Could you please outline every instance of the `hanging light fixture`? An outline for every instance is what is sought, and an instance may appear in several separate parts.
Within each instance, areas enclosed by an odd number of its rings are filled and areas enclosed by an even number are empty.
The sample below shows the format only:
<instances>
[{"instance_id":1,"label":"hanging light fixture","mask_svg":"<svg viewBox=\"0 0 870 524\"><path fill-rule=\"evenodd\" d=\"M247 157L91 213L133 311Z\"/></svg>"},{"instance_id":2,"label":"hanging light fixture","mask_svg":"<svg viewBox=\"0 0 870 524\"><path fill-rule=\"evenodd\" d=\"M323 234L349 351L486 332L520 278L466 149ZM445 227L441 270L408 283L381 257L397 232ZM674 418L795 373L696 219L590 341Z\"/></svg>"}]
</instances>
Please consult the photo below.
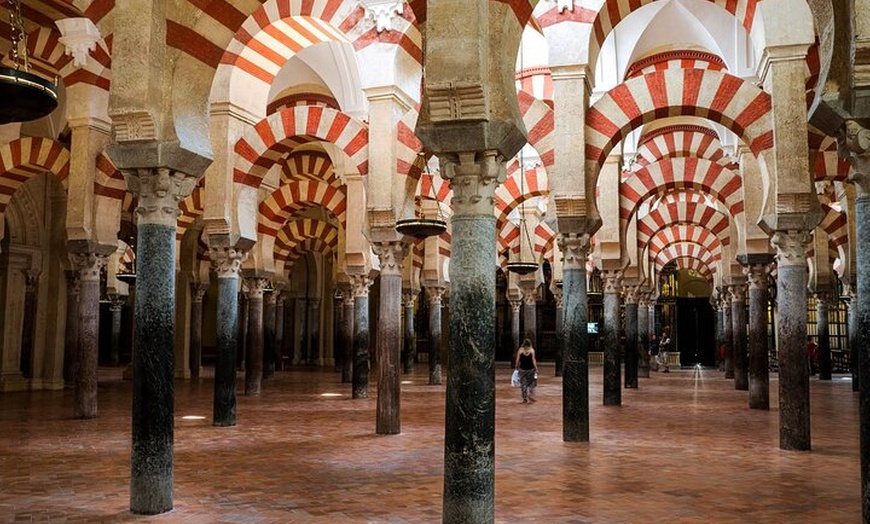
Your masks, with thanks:
<instances>
[{"instance_id":1,"label":"hanging light fixture","mask_svg":"<svg viewBox=\"0 0 870 524\"><path fill-rule=\"evenodd\" d=\"M27 37L21 13L21 0L7 0L11 35L10 40L12 44L11 55L14 67L0 67L0 124L34 120L50 114L58 106L57 93L57 84L31 73L27 49Z\"/></svg>"},{"instance_id":2,"label":"hanging light fixture","mask_svg":"<svg viewBox=\"0 0 870 524\"><path fill-rule=\"evenodd\" d=\"M530 249L534 249L526 222L524 209L525 203L525 193L524 188L525 170L523 153L521 149L519 158L520 186L520 194L523 199L520 203L519 234L519 260L509 261L506 266L508 270L519 275L525 275L535 272L539 266L535 261L523 261L523 241L524 237Z\"/></svg>"},{"instance_id":3,"label":"hanging light fixture","mask_svg":"<svg viewBox=\"0 0 870 524\"><path fill-rule=\"evenodd\" d=\"M423 176L428 177L430 189L433 198L436 202L438 211L436 218L427 218L421 215L417 216L416 210L414 218L402 219L396 222L396 231L401 234L421 238L440 235L447 229L447 223L442 214L440 204L437 199L437 195L434 190L434 177L429 170L428 163L425 152L421 151L418 155L418 159L422 159L424 163L424 169Z\"/></svg>"}]
</instances>

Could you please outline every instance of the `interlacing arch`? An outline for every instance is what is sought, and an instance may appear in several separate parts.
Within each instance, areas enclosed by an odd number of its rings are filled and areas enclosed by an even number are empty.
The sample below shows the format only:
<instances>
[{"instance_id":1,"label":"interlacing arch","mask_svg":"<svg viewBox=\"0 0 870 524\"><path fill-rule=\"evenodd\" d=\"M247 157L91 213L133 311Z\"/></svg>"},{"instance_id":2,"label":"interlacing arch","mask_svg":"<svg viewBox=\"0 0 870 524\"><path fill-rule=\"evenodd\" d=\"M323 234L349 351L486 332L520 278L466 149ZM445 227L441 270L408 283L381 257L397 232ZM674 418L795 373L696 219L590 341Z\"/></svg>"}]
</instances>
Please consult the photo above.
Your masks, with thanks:
<instances>
[{"instance_id":1,"label":"interlacing arch","mask_svg":"<svg viewBox=\"0 0 870 524\"><path fill-rule=\"evenodd\" d=\"M822 210L825 214L821 222L818 227L825 231L831 248L837 250L848 243L848 218L846 213L828 204L822 203L821 206Z\"/></svg>"},{"instance_id":2,"label":"interlacing arch","mask_svg":"<svg viewBox=\"0 0 870 524\"><path fill-rule=\"evenodd\" d=\"M32 137L18 139L0 146L0 213L4 212L13 195L22 185L33 177L44 172L50 172L59 180L66 190L70 166L70 153L62 144L46 138Z\"/></svg>"},{"instance_id":3,"label":"interlacing arch","mask_svg":"<svg viewBox=\"0 0 870 524\"><path fill-rule=\"evenodd\" d=\"M236 143L234 150L237 154L234 166L234 182L257 188L271 167L279 162L298 145L315 140L320 140L333 143L347 155L360 174L365 175L368 171L368 128L360 121L344 113L323 107L315 106L299 106L283 110L267 117L255 125Z\"/></svg>"},{"instance_id":4,"label":"interlacing arch","mask_svg":"<svg viewBox=\"0 0 870 524\"><path fill-rule=\"evenodd\" d=\"M723 246L730 245L730 220L728 216L707 203L703 195L693 192L672 194L662 200L647 215L637 217L637 239L639 248L643 248L655 234L664 228L679 224L696 224L707 229L719 239ZM682 199L667 198L675 195L685 195L689 198Z\"/></svg>"},{"instance_id":5,"label":"interlacing arch","mask_svg":"<svg viewBox=\"0 0 870 524\"><path fill-rule=\"evenodd\" d=\"M337 245L339 236L339 230L336 226L320 220L306 218L289 221L286 225L278 234L275 241L275 260L287 260L295 248L308 240L316 239L321 241L325 246L329 246L333 251Z\"/></svg>"},{"instance_id":6,"label":"interlacing arch","mask_svg":"<svg viewBox=\"0 0 870 524\"><path fill-rule=\"evenodd\" d=\"M636 153L635 164L643 167L664 158L694 156L715 162L736 170L736 165L728 165L727 157L717 134L714 130L704 126L694 125L674 125L657 129L643 136Z\"/></svg>"},{"instance_id":7,"label":"interlacing arch","mask_svg":"<svg viewBox=\"0 0 870 524\"><path fill-rule=\"evenodd\" d=\"M259 204L259 216L258 233L271 236L275 236L280 231L291 216L301 209L308 207L320 206L330 212L340 224L343 230L346 226L346 215L347 207L346 196L342 188L336 187L320 181L312 180L301 180L283 185L274 191Z\"/></svg>"},{"instance_id":8,"label":"interlacing arch","mask_svg":"<svg viewBox=\"0 0 870 524\"><path fill-rule=\"evenodd\" d=\"M757 157L774 146L770 94L735 76L713 70L681 69L651 73L630 79L607 92L586 112L586 161L596 166L595 175L612 149L634 129L657 119L672 116L697 116L722 124L740 137Z\"/></svg>"},{"instance_id":9,"label":"interlacing arch","mask_svg":"<svg viewBox=\"0 0 870 524\"><path fill-rule=\"evenodd\" d=\"M655 195L661 195L674 190L691 189L707 193L722 203L732 216L736 217L744 211L744 203L739 192L743 181L738 174L708 160L690 157L684 158L667 158L634 172L620 186L620 220L626 224L642 202Z\"/></svg>"},{"instance_id":10,"label":"interlacing arch","mask_svg":"<svg viewBox=\"0 0 870 524\"><path fill-rule=\"evenodd\" d=\"M517 97L521 114L528 133L528 142L539 154L542 163L546 169L552 168L555 161L554 145L555 137L553 132L555 128L554 114L551 107L524 91L519 91Z\"/></svg>"},{"instance_id":11,"label":"interlacing arch","mask_svg":"<svg viewBox=\"0 0 870 524\"><path fill-rule=\"evenodd\" d=\"M835 138L826 135L810 125L808 135L808 143L810 154L810 166L813 171L815 181L846 181L851 172L852 168L848 160L839 155L837 148L837 142Z\"/></svg>"}]
</instances>

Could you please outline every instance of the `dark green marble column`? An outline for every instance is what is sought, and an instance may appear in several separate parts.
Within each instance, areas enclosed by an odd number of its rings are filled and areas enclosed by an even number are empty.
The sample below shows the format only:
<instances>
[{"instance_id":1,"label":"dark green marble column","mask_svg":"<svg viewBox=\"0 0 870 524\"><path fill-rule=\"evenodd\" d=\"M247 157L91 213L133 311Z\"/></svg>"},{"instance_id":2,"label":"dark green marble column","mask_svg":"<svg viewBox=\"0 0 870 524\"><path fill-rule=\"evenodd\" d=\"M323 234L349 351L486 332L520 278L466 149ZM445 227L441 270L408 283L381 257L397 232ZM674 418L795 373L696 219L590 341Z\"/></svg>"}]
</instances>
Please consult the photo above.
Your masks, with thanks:
<instances>
[{"instance_id":1,"label":"dark green marble column","mask_svg":"<svg viewBox=\"0 0 870 524\"><path fill-rule=\"evenodd\" d=\"M650 373L649 336L648 328L649 324L649 311L647 299L648 292L641 292L638 298L638 334L639 360L639 367L638 376L642 378L650 378Z\"/></svg>"},{"instance_id":2,"label":"dark green marble column","mask_svg":"<svg viewBox=\"0 0 870 524\"><path fill-rule=\"evenodd\" d=\"M563 371L562 404L563 430L563 441L568 442L588 442L590 438L587 313L587 286L586 263L589 247L590 234L562 232L556 238L563 257L563 335L562 339Z\"/></svg>"},{"instance_id":3,"label":"dark green marble column","mask_svg":"<svg viewBox=\"0 0 870 524\"><path fill-rule=\"evenodd\" d=\"M202 347L202 328L203 302L204 296L208 288L208 284L204 283L191 283L190 329L189 346L190 344L189 364L192 378L199 378L201 373Z\"/></svg>"},{"instance_id":4,"label":"dark green marble column","mask_svg":"<svg viewBox=\"0 0 870 524\"><path fill-rule=\"evenodd\" d=\"M369 346L370 342L369 331L369 288L372 282L367 275L351 275L350 278L354 296L353 337L352 399L368 399L369 373L370 362L369 357Z\"/></svg>"},{"instance_id":5,"label":"dark green marble column","mask_svg":"<svg viewBox=\"0 0 870 524\"><path fill-rule=\"evenodd\" d=\"M80 283L78 270L71 270L66 272L67 284L67 310L65 331L64 354L64 361L63 372L65 387L69 388L74 387L75 378L77 375L79 352L78 353L79 341L79 303Z\"/></svg>"},{"instance_id":6,"label":"dark green marble column","mask_svg":"<svg viewBox=\"0 0 870 524\"><path fill-rule=\"evenodd\" d=\"M403 357L403 373L410 374L414 372L416 363L416 338L414 322L414 316L415 304L419 291L409 290L403 293L403 307L404 311L403 334L403 343L402 347Z\"/></svg>"},{"instance_id":7,"label":"dark green marble column","mask_svg":"<svg viewBox=\"0 0 870 524\"><path fill-rule=\"evenodd\" d=\"M748 359L746 351L747 336L746 323L746 307L745 303L746 295L746 286L741 284L730 285L732 320L732 359L734 363L735 390L739 390L748 391L749 387L748 368Z\"/></svg>"},{"instance_id":8,"label":"dark green marble column","mask_svg":"<svg viewBox=\"0 0 870 524\"><path fill-rule=\"evenodd\" d=\"M749 407L753 409L769 410L769 361L768 338L768 274L772 255L749 255L744 272L747 274L749 285L749 328L748 347ZM764 257L760 259L752 257Z\"/></svg>"},{"instance_id":9,"label":"dark green marble column","mask_svg":"<svg viewBox=\"0 0 870 524\"><path fill-rule=\"evenodd\" d=\"M809 371L806 363L807 287L807 272L806 251L812 236L806 231L776 232L770 241L777 251L777 304L778 308L777 328L779 368L780 448L786 450L811 450L809 386Z\"/></svg>"},{"instance_id":10,"label":"dark green marble column","mask_svg":"<svg viewBox=\"0 0 870 524\"><path fill-rule=\"evenodd\" d=\"M722 309L722 330L721 334L722 338L721 343L725 345L725 379L735 379L735 367L733 347L733 318L730 291L730 286L722 286L720 300L720 306Z\"/></svg>"},{"instance_id":11,"label":"dark green marble column","mask_svg":"<svg viewBox=\"0 0 870 524\"><path fill-rule=\"evenodd\" d=\"M275 373L277 358L275 341L276 323L277 295L281 292L273 290L264 294L263 321L263 379L267 379L273 377Z\"/></svg>"},{"instance_id":12,"label":"dark green marble column","mask_svg":"<svg viewBox=\"0 0 870 524\"><path fill-rule=\"evenodd\" d=\"M442 382L441 361L442 331L442 300L446 291L446 287L438 286L427 286L426 291L428 300L429 312L429 343L428 358L429 380L429 385L440 385Z\"/></svg>"},{"instance_id":13,"label":"dark green marble column","mask_svg":"<svg viewBox=\"0 0 870 524\"><path fill-rule=\"evenodd\" d=\"M601 275L603 290L603 323L599 340L604 354L603 385L603 404L607 406L621 406L621 359L619 343L620 325L620 293L622 275L622 271L601 271Z\"/></svg>"},{"instance_id":14,"label":"dark green marble column","mask_svg":"<svg viewBox=\"0 0 870 524\"><path fill-rule=\"evenodd\" d=\"M216 357L213 411L213 426L229 427L236 425L236 383L239 325L239 308L240 266L246 257L246 253L232 248L211 248L209 253L212 263L212 267L217 277L217 301L216 334L217 353Z\"/></svg>"},{"instance_id":15,"label":"dark green marble column","mask_svg":"<svg viewBox=\"0 0 870 524\"><path fill-rule=\"evenodd\" d=\"M818 357L819 380L823 380L828 381L832 380L832 365L830 343L829 316L829 312L832 301L832 296L830 292L826 291L820 291L816 293L816 313Z\"/></svg>"},{"instance_id":16,"label":"dark green marble column","mask_svg":"<svg viewBox=\"0 0 870 524\"><path fill-rule=\"evenodd\" d=\"M244 281L248 306L248 324L245 363L245 396L259 396L261 391L263 372L263 359L264 343L263 320L264 293L269 279L259 277L246 277Z\"/></svg>"},{"instance_id":17,"label":"dark green marble column","mask_svg":"<svg viewBox=\"0 0 870 524\"><path fill-rule=\"evenodd\" d=\"M556 303L555 312L555 325L556 345L555 368L555 376L559 377L563 376L563 327L564 319L563 300L562 287L563 283L560 283L560 287L553 286L551 289Z\"/></svg>"},{"instance_id":18,"label":"dark green marble column","mask_svg":"<svg viewBox=\"0 0 870 524\"><path fill-rule=\"evenodd\" d=\"M113 366L120 366L121 325L121 316L123 306L126 302L127 297L124 295L110 295L111 306L110 308L112 319L111 344L110 359Z\"/></svg>"},{"instance_id":19,"label":"dark green marble column","mask_svg":"<svg viewBox=\"0 0 870 524\"><path fill-rule=\"evenodd\" d=\"M624 308L625 312L625 373L624 388L638 388L639 363L638 340L638 319L637 286L625 286L625 304Z\"/></svg>"},{"instance_id":20,"label":"dark green marble column","mask_svg":"<svg viewBox=\"0 0 870 524\"><path fill-rule=\"evenodd\" d=\"M355 299L353 295L351 286L349 284L342 292L342 327L341 325L343 343L342 350L342 383L352 383L353 379L354 355L354 309Z\"/></svg>"}]
</instances>

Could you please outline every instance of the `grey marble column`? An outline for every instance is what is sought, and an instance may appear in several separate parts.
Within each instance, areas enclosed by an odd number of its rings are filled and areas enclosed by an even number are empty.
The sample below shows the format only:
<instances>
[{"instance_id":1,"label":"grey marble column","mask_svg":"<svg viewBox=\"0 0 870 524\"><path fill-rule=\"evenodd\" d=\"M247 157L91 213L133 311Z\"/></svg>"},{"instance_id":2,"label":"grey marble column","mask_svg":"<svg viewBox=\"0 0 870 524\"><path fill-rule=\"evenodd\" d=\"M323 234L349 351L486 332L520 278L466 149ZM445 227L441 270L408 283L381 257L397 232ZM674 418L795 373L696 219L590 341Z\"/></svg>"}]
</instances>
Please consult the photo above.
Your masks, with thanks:
<instances>
[{"instance_id":1,"label":"grey marble column","mask_svg":"<svg viewBox=\"0 0 870 524\"><path fill-rule=\"evenodd\" d=\"M190 351L189 358L189 365L192 378L199 378L201 374L202 354L202 330L203 300L208 287L208 283L200 283L191 283L190 327L189 340Z\"/></svg>"},{"instance_id":2,"label":"grey marble column","mask_svg":"<svg viewBox=\"0 0 870 524\"><path fill-rule=\"evenodd\" d=\"M369 346L370 342L369 331L369 288L372 282L367 275L350 275L354 303L353 326L353 337L352 399L368 399L369 373L370 364L369 359Z\"/></svg>"},{"instance_id":3,"label":"grey marble column","mask_svg":"<svg viewBox=\"0 0 870 524\"><path fill-rule=\"evenodd\" d=\"M429 309L429 349L428 353L429 385L441 385L442 379L440 356L442 343L442 300L446 291L446 287L438 286L427 286L426 291Z\"/></svg>"},{"instance_id":4,"label":"grey marble column","mask_svg":"<svg viewBox=\"0 0 870 524\"><path fill-rule=\"evenodd\" d=\"M272 291L264 293L263 320L263 379L267 379L273 377L275 373L277 360L275 342L275 335L277 295L281 292Z\"/></svg>"},{"instance_id":5,"label":"grey marble column","mask_svg":"<svg viewBox=\"0 0 870 524\"><path fill-rule=\"evenodd\" d=\"M639 293L637 310L638 318L637 322L638 326L639 366L638 376L642 378L650 378L650 372L649 337L649 311L647 299L648 292Z\"/></svg>"},{"instance_id":6,"label":"grey marble column","mask_svg":"<svg viewBox=\"0 0 870 524\"><path fill-rule=\"evenodd\" d=\"M725 345L725 379L735 379L735 367L733 347L733 314L731 305L730 286L722 286L720 297L720 306L722 310L722 339L721 343Z\"/></svg>"},{"instance_id":7,"label":"grey marble column","mask_svg":"<svg viewBox=\"0 0 870 524\"><path fill-rule=\"evenodd\" d=\"M626 335L624 383L624 388L638 388L639 361L638 340L638 288L635 284L628 286L624 286L625 306L625 335Z\"/></svg>"},{"instance_id":8,"label":"grey marble column","mask_svg":"<svg viewBox=\"0 0 870 524\"><path fill-rule=\"evenodd\" d=\"M68 389L74 387L75 378L77 375L79 352L79 304L80 282L77 270L71 270L66 272L67 284L67 301L64 352L64 363L63 372L65 385Z\"/></svg>"},{"instance_id":9,"label":"grey marble column","mask_svg":"<svg viewBox=\"0 0 870 524\"><path fill-rule=\"evenodd\" d=\"M768 336L768 272L773 257L769 255L749 255L746 261L744 272L747 276L749 284L749 331L748 346L749 360L748 364L749 382L749 408L754 409L769 410L769 359Z\"/></svg>"},{"instance_id":10,"label":"grey marble column","mask_svg":"<svg viewBox=\"0 0 870 524\"><path fill-rule=\"evenodd\" d=\"M260 396L261 388L263 372L263 355L264 347L263 318L264 294L269 279L260 277L245 277L245 286L247 291L248 315L247 346L245 361L245 396Z\"/></svg>"},{"instance_id":11,"label":"grey marble column","mask_svg":"<svg viewBox=\"0 0 870 524\"><path fill-rule=\"evenodd\" d=\"M378 372L378 389L376 421L376 434L392 435L401 433L400 395L401 391L401 357L402 275L403 263L408 251L408 245L400 241L378 242L373 244L373 251L378 256L380 264L380 291L377 328L376 349Z\"/></svg>"},{"instance_id":12,"label":"grey marble column","mask_svg":"<svg viewBox=\"0 0 870 524\"><path fill-rule=\"evenodd\" d=\"M307 363L307 347L309 343L310 337L308 333L309 329L307 325L308 319L308 304L306 299L297 297L294 302L293 320L296 334L293 347L292 365L296 366Z\"/></svg>"},{"instance_id":13,"label":"grey marble column","mask_svg":"<svg viewBox=\"0 0 870 524\"><path fill-rule=\"evenodd\" d=\"M332 354L335 372L342 372L344 346L342 322L343 308L343 295L337 287L333 296L333 306L332 310L333 320L333 334Z\"/></svg>"},{"instance_id":14,"label":"grey marble column","mask_svg":"<svg viewBox=\"0 0 870 524\"><path fill-rule=\"evenodd\" d=\"M352 383L353 379L354 351L354 313L355 299L350 284L342 291L343 297L342 331L343 337L342 383Z\"/></svg>"},{"instance_id":15,"label":"grey marble column","mask_svg":"<svg viewBox=\"0 0 870 524\"><path fill-rule=\"evenodd\" d=\"M511 308L511 331L512 349L511 347L512 354L515 353L522 341L520 335L521 314L522 304L522 299L509 299L509 304Z\"/></svg>"},{"instance_id":16,"label":"grey marble column","mask_svg":"<svg viewBox=\"0 0 870 524\"><path fill-rule=\"evenodd\" d=\"M20 352L20 364L19 368L24 378L29 379L33 378L34 336L37 302L37 293L38 273L30 270L24 271L25 281L25 294Z\"/></svg>"},{"instance_id":17,"label":"grey marble column","mask_svg":"<svg viewBox=\"0 0 870 524\"><path fill-rule=\"evenodd\" d=\"M444 465L443 521L449 523L494 522L495 494L495 448L496 224L494 213L494 195L496 187L505 177L505 164L495 150L441 157L442 176L449 180L453 191L452 250L450 269L450 322L447 382Z\"/></svg>"},{"instance_id":18,"label":"grey marble column","mask_svg":"<svg viewBox=\"0 0 870 524\"><path fill-rule=\"evenodd\" d=\"M126 303L127 296L121 295L110 295L111 304L110 308L112 320L111 341L110 358L112 366L118 366L120 362L121 323L122 306Z\"/></svg>"},{"instance_id":19,"label":"grey marble column","mask_svg":"<svg viewBox=\"0 0 870 524\"><path fill-rule=\"evenodd\" d=\"M213 425L227 427L236 425L236 380L240 316L239 311L240 267L247 255L245 252L231 248L210 248L209 255L212 262L212 267L217 277L217 301L216 334L217 353L216 357L213 411Z\"/></svg>"},{"instance_id":20,"label":"grey marble column","mask_svg":"<svg viewBox=\"0 0 870 524\"><path fill-rule=\"evenodd\" d=\"M555 376L559 377L563 375L563 329L564 321L563 298L562 288L551 288L556 303L555 312L556 355L555 358Z\"/></svg>"},{"instance_id":21,"label":"grey marble column","mask_svg":"<svg viewBox=\"0 0 870 524\"><path fill-rule=\"evenodd\" d=\"M286 294L282 289L276 288L274 292L276 297L275 313L274 346L273 351L275 370L283 370L283 357L284 337L285 315L285 306Z\"/></svg>"},{"instance_id":22,"label":"grey marble column","mask_svg":"<svg viewBox=\"0 0 870 524\"><path fill-rule=\"evenodd\" d=\"M648 336L650 340L653 335L657 335L657 326L656 303L656 298L650 296L650 301L648 305L649 311L648 315L649 317L649 327Z\"/></svg>"},{"instance_id":23,"label":"grey marble column","mask_svg":"<svg viewBox=\"0 0 870 524\"><path fill-rule=\"evenodd\" d=\"M236 361L239 371L243 370L246 363L246 359L248 343L248 324L249 302L247 298L247 290L244 280L240 280L240 293L238 298L239 318L237 345L237 354Z\"/></svg>"},{"instance_id":24,"label":"grey marble column","mask_svg":"<svg viewBox=\"0 0 870 524\"><path fill-rule=\"evenodd\" d=\"M138 234L136 247L135 336L133 359L132 442L130 507L134 514L154 514L168 511L173 505L174 372L176 231L179 201L189 195L197 182L196 178L164 168L140 170L137 175L125 173L128 189L138 195Z\"/></svg>"},{"instance_id":25,"label":"grey marble column","mask_svg":"<svg viewBox=\"0 0 870 524\"><path fill-rule=\"evenodd\" d=\"M829 318L829 311L832 301L832 297L830 291L818 291L815 296L817 332L818 357L819 373L819 380L823 380L828 381L832 380L832 367L830 343Z\"/></svg>"},{"instance_id":26,"label":"grey marble column","mask_svg":"<svg viewBox=\"0 0 870 524\"><path fill-rule=\"evenodd\" d=\"M537 284L531 284L535 287L521 287L523 308L523 338L531 341L533 347L537 347Z\"/></svg>"},{"instance_id":27,"label":"grey marble column","mask_svg":"<svg viewBox=\"0 0 870 524\"><path fill-rule=\"evenodd\" d=\"M320 366L324 365L323 357L321 353L320 334L321 321L320 312L320 299L316 297L312 297L309 301L308 318L307 324L309 336L308 341L307 364Z\"/></svg>"},{"instance_id":28,"label":"grey marble column","mask_svg":"<svg viewBox=\"0 0 870 524\"><path fill-rule=\"evenodd\" d=\"M74 417L84 419L96 418L98 411L97 396L98 370L99 308L100 286L100 274L107 261L107 255L91 253L74 253L70 255L73 266L78 272L80 285L79 298L79 339L78 362L75 385Z\"/></svg>"},{"instance_id":29,"label":"grey marble column","mask_svg":"<svg viewBox=\"0 0 870 524\"><path fill-rule=\"evenodd\" d=\"M809 371L806 363L807 285L807 273L806 250L812 238L807 231L776 232L770 241L777 251L777 294L778 314L777 329L779 364L780 447L785 450L811 450L809 386Z\"/></svg>"},{"instance_id":30,"label":"grey marble column","mask_svg":"<svg viewBox=\"0 0 870 524\"><path fill-rule=\"evenodd\" d=\"M748 391L749 387L748 368L748 357L746 347L747 340L746 317L746 286L741 284L730 285L732 321L732 359L734 366L735 389L738 390Z\"/></svg>"},{"instance_id":31,"label":"grey marble column","mask_svg":"<svg viewBox=\"0 0 870 524\"><path fill-rule=\"evenodd\" d=\"M601 272L603 291L603 325L599 339L604 355L603 404L607 406L621 406L621 360L619 343L620 325L620 292L622 275L621 271L606 270Z\"/></svg>"},{"instance_id":32,"label":"grey marble column","mask_svg":"<svg viewBox=\"0 0 870 524\"><path fill-rule=\"evenodd\" d=\"M850 285L848 293L848 300L847 304L848 310L847 326L849 338L850 358L850 371L852 379L852 392L860 392L860 384L859 363L861 353L858 338L858 302L854 284Z\"/></svg>"},{"instance_id":33,"label":"grey marble column","mask_svg":"<svg viewBox=\"0 0 870 524\"><path fill-rule=\"evenodd\" d=\"M558 245L563 255L563 350L563 377L562 398L563 442L588 442L590 438L589 403L587 308L588 307L586 263L590 242L590 235L583 233L560 232L557 236Z\"/></svg>"},{"instance_id":34,"label":"grey marble column","mask_svg":"<svg viewBox=\"0 0 870 524\"><path fill-rule=\"evenodd\" d=\"M403 373L410 374L414 372L417 357L416 350L416 338L414 322L414 314L415 304L419 291L409 290L403 293L404 320L403 339Z\"/></svg>"}]
</instances>

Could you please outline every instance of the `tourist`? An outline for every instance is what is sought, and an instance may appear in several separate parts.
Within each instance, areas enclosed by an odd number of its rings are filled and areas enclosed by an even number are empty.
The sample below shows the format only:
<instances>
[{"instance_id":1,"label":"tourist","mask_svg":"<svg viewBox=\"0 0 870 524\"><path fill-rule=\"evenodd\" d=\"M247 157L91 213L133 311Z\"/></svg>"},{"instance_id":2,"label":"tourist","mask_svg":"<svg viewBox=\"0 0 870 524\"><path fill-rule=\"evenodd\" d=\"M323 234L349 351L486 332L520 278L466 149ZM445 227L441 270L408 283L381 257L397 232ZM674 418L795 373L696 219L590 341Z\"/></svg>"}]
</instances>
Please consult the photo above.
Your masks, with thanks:
<instances>
[{"instance_id":1,"label":"tourist","mask_svg":"<svg viewBox=\"0 0 870 524\"><path fill-rule=\"evenodd\" d=\"M660 363L663 373L669 373L669 354L671 341L668 328L666 327L662 330L662 335L659 344L659 353Z\"/></svg>"},{"instance_id":2,"label":"tourist","mask_svg":"<svg viewBox=\"0 0 870 524\"><path fill-rule=\"evenodd\" d=\"M817 371L818 353L818 348L817 344L813 341L811 336L807 335L807 355L808 367L810 376L815 376Z\"/></svg>"},{"instance_id":3,"label":"tourist","mask_svg":"<svg viewBox=\"0 0 870 524\"><path fill-rule=\"evenodd\" d=\"M519 376L522 399L523 403L536 402L535 395L535 391L538 372L534 349L529 339L525 339L522 343L518 351L515 363L515 367L519 372Z\"/></svg>"},{"instance_id":4,"label":"tourist","mask_svg":"<svg viewBox=\"0 0 870 524\"><path fill-rule=\"evenodd\" d=\"M648 353L650 356L650 365L653 371L658 371L659 341L656 334L653 333L649 342L649 346Z\"/></svg>"}]
</instances>

